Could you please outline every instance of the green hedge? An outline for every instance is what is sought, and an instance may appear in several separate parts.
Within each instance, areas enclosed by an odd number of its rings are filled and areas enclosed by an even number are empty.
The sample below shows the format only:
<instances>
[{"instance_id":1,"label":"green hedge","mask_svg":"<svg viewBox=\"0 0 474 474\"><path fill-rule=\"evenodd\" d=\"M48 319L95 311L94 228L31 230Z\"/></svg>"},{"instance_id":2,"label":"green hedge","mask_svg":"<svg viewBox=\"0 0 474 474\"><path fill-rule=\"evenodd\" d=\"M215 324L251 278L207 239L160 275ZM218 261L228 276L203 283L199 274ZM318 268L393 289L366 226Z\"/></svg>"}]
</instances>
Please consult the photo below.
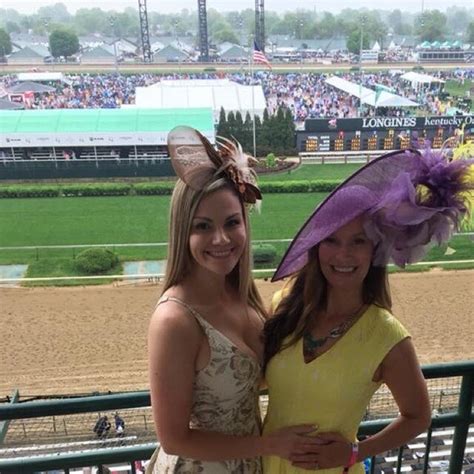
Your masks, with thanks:
<instances>
[{"instance_id":1,"label":"green hedge","mask_svg":"<svg viewBox=\"0 0 474 474\"><path fill-rule=\"evenodd\" d=\"M268 193L296 193L319 192L331 192L341 182L333 180L329 180L321 181L323 180L313 181L308 180L306 181L269 181L260 183L260 188L263 194Z\"/></svg>"},{"instance_id":2,"label":"green hedge","mask_svg":"<svg viewBox=\"0 0 474 474\"><path fill-rule=\"evenodd\" d=\"M174 187L175 182L156 182L152 183L138 183L133 186L134 192L138 195L171 195Z\"/></svg>"},{"instance_id":3,"label":"green hedge","mask_svg":"<svg viewBox=\"0 0 474 474\"><path fill-rule=\"evenodd\" d=\"M7 186L5 187L0 187L0 198L22 198L45 197L56 197L60 196L60 188L56 186Z\"/></svg>"},{"instance_id":4,"label":"green hedge","mask_svg":"<svg viewBox=\"0 0 474 474\"><path fill-rule=\"evenodd\" d=\"M95 275L103 273L114 267L119 261L118 257L110 250L103 248L90 248L84 250L78 254L74 262L74 266L82 273L89 275Z\"/></svg>"},{"instance_id":5,"label":"green hedge","mask_svg":"<svg viewBox=\"0 0 474 474\"><path fill-rule=\"evenodd\" d=\"M255 263L272 263L275 258L276 254L276 249L273 245L269 244L257 244L252 247L253 259Z\"/></svg>"},{"instance_id":6,"label":"green hedge","mask_svg":"<svg viewBox=\"0 0 474 474\"><path fill-rule=\"evenodd\" d=\"M115 183L102 183L100 184L80 184L64 185L60 187L61 195L66 197L89 196L112 196L129 195L131 190L131 184Z\"/></svg>"},{"instance_id":7,"label":"green hedge","mask_svg":"<svg viewBox=\"0 0 474 474\"><path fill-rule=\"evenodd\" d=\"M164 182L139 183L135 184L115 183L81 184L75 184L55 186L36 185L26 186L19 186L17 185L0 187L0 198L22 198L45 197L70 197L93 196L116 196L139 195L171 195L174 187L174 182L168 181ZM260 188L263 194L268 193L296 193L319 192L331 192L339 183L339 181L331 180L318 180L308 181L270 181L260 183Z\"/></svg>"}]
</instances>

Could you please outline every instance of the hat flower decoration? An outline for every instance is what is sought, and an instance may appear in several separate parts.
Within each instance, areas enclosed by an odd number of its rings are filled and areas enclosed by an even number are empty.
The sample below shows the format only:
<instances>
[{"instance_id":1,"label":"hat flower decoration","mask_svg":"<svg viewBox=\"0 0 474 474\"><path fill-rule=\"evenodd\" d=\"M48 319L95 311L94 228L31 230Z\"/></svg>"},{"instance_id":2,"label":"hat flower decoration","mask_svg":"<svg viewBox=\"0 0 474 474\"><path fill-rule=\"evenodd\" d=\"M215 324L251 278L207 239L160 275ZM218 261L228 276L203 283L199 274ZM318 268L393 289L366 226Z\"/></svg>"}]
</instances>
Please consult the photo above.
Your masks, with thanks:
<instances>
[{"instance_id":1,"label":"hat flower decoration","mask_svg":"<svg viewBox=\"0 0 474 474\"><path fill-rule=\"evenodd\" d=\"M198 191L204 189L211 180L219 175L227 179L233 186L244 202L248 204L257 204L262 198L260 191L256 183L256 174L251 167L256 160L243 152L241 145L237 142L222 138L217 143L216 149L207 138L196 129L186 126L177 126L168 135L168 147L173 168L180 179L193 189Z\"/></svg>"}]
</instances>

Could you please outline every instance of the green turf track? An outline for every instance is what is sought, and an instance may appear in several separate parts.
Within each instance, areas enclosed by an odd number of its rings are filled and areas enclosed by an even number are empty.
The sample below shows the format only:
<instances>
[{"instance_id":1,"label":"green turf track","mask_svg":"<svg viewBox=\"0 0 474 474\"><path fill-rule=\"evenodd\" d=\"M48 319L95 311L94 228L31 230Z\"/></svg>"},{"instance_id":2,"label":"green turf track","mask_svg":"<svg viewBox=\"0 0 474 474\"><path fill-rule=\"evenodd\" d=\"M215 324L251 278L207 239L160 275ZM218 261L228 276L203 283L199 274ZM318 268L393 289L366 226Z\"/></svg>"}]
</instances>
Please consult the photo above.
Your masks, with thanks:
<instances>
[{"instance_id":1,"label":"green turf track","mask_svg":"<svg viewBox=\"0 0 474 474\"><path fill-rule=\"evenodd\" d=\"M127 197L12 199L0 199L0 247L94 244L162 242L167 241L167 228L169 196ZM264 198L261 213L253 212L251 216L252 236L253 240L291 238L316 206L325 197L323 193L297 193L293 194L268 194ZM0 263L27 263L37 259L73 256L78 250L41 250L20 251L0 250ZM432 250L437 259L468 259L473 257L472 242L468 236L456 237L451 246L456 248L456 255L448 257L444 257L444 250ZM142 259L151 259L165 257L166 248L124 248L116 247L116 252L123 258ZM278 254L283 251L287 244L277 244Z\"/></svg>"}]
</instances>

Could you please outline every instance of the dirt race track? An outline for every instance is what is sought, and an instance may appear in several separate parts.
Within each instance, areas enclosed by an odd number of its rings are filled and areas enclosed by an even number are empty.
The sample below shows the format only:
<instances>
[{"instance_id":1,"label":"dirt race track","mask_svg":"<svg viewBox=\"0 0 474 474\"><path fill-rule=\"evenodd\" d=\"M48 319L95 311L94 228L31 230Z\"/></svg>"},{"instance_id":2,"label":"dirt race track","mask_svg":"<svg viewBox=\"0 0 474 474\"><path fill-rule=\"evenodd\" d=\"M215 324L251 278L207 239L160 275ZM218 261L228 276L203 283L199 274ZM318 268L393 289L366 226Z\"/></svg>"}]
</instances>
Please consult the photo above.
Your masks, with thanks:
<instances>
[{"instance_id":1,"label":"dirt race track","mask_svg":"<svg viewBox=\"0 0 474 474\"><path fill-rule=\"evenodd\" d=\"M159 294L159 286L149 286L122 286L67 288L0 288L0 398L11 394L14 388L19 388L22 395L82 393L147 389L146 356L146 336L148 321ZM474 291L474 270L438 272L396 274L391 276L394 305L394 313L411 332L422 363L474 359L474 318L472 314ZM267 303L280 284L259 281L259 287Z\"/></svg>"}]
</instances>

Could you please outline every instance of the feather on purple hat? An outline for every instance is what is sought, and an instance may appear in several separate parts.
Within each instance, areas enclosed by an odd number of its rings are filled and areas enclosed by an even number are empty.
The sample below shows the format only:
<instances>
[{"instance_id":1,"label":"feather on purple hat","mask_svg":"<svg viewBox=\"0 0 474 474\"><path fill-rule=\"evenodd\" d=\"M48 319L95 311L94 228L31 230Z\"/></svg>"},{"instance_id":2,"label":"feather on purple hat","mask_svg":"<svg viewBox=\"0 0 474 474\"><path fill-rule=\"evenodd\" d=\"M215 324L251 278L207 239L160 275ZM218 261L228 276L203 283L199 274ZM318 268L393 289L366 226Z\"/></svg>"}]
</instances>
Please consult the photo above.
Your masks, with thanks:
<instances>
[{"instance_id":1,"label":"feather on purple hat","mask_svg":"<svg viewBox=\"0 0 474 474\"><path fill-rule=\"evenodd\" d=\"M471 185L467 173L473 160L456 160L449 162L441 152L409 150L388 153L372 161L357 171L334 190L316 209L296 235L273 276L272 281L279 280L300 270L308 262L308 251L338 229L363 213L368 216L364 225L368 237L375 243L373 265L384 266L391 260L400 267L421 260L433 243L442 244L448 241L468 212L466 193Z\"/></svg>"}]
</instances>

